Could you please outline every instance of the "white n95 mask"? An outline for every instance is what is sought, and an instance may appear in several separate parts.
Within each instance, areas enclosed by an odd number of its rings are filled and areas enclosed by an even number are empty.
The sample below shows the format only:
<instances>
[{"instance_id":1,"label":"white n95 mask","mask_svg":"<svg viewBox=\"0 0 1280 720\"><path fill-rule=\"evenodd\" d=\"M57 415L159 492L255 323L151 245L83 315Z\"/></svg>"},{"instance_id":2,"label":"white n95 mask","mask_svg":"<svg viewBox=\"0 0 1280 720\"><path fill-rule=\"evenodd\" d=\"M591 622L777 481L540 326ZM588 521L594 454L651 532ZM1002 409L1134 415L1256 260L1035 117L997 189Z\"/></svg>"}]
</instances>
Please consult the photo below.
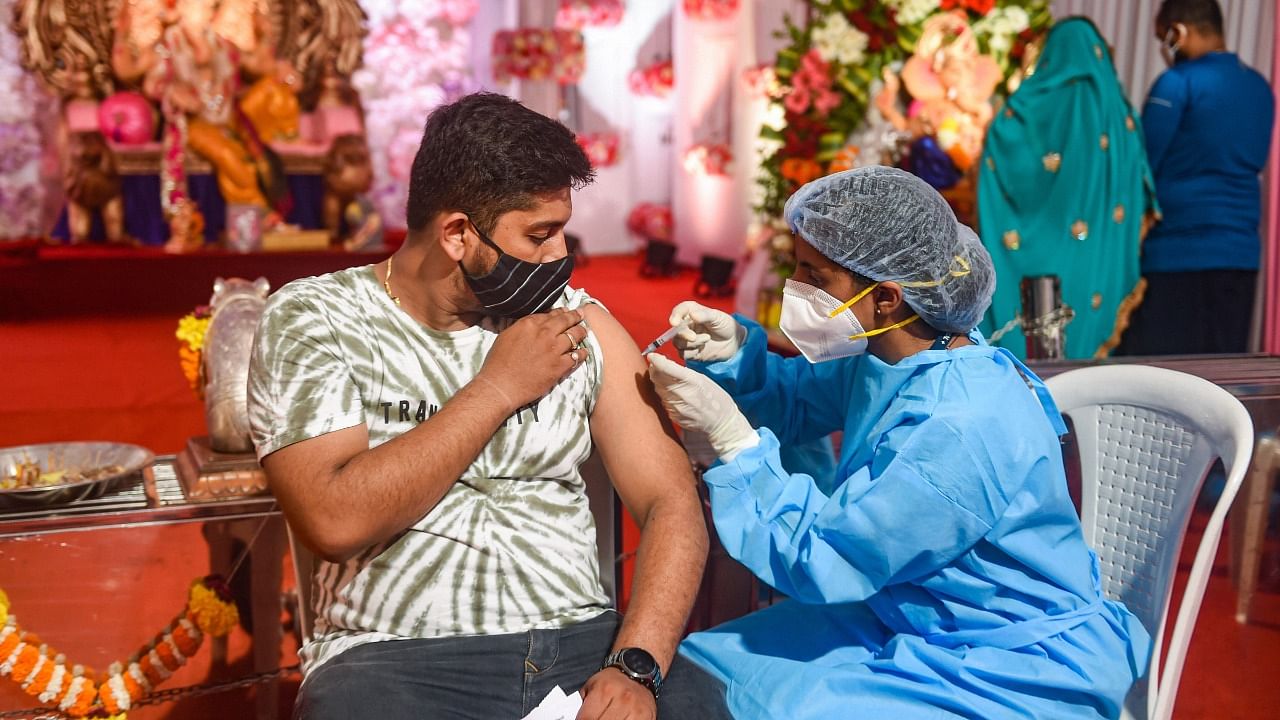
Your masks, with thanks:
<instances>
[{"instance_id":1,"label":"white n95 mask","mask_svg":"<svg viewBox=\"0 0 1280 720\"><path fill-rule=\"evenodd\" d=\"M874 284L847 302L843 302L814 286L789 279L784 283L780 329L811 364L862 354L866 351L868 342L863 329L850 307L873 289Z\"/></svg>"}]
</instances>

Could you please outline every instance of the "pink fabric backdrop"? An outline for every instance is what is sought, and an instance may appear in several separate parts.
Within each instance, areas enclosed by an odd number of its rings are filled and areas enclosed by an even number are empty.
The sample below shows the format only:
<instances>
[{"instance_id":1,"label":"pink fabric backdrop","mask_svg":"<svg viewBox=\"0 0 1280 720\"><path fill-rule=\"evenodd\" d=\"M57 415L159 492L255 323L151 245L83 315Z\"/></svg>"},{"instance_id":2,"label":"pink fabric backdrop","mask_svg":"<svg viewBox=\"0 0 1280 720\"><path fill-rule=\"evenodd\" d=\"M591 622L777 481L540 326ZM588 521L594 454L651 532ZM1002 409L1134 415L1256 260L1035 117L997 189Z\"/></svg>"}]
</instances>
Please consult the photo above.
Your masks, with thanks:
<instances>
[{"instance_id":1,"label":"pink fabric backdrop","mask_svg":"<svg viewBox=\"0 0 1280 720\"><path fill-rule=\"evenodd\" d=\"M1280 122L1273 129L1269 167L1266 186L1267 214L1266 250L1264 254L1266 292L1263 299L1263 351L1273 354L1280 354ZM1280 42L1274 45L1272 81L1277 105L1277 116L1280 116ZM1276 13L1275 21L1276 37L1280 40L1280 13Z\"/></svg>"}]
</instances>

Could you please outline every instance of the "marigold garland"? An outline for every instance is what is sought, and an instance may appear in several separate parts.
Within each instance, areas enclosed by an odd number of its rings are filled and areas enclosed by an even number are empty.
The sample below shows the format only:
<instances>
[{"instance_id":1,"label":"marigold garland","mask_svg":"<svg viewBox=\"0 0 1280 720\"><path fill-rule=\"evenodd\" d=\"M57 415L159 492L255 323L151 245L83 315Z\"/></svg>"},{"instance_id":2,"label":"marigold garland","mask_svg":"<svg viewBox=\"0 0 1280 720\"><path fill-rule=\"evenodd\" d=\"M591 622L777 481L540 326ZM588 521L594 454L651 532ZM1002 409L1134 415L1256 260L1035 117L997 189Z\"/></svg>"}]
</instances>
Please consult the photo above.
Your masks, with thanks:
<instances>
[{"instance_id":1,"label":"marigold garland","mask_svg":"<svg viewBox=\"0 0 1280 720\"><path fill-rule=\"evenodd\" d=\"M179 352L180 367L189 385L199 398L203 401L203 383L201 379L201 369L203 342L212 318L212 314L208 306L200 306L180 319L175 334L180 343Z\"/></svg>"},{"instance_id":2,"label":"marigold garland","mask_svg":"<svg viewBox=\"0 0 1280 720\"><path fill-rule=\"evenodd\" d=\"M124 720L124 713L182 666L197 652L205 636L219 637L229 632L238 622L238 613L227 586L220 576L211 576L195 580L189 589L186 607L166 628L125 663L113 663L99 683L95 678L95 672L81 665L68 666L64 655L54 652L34 634L22 630L9 612L10 602L6 594L0 589L0 677L9 676L39 702L54 707L72 717L90 717L105 720Z\"/></svg>"}]
</instances>

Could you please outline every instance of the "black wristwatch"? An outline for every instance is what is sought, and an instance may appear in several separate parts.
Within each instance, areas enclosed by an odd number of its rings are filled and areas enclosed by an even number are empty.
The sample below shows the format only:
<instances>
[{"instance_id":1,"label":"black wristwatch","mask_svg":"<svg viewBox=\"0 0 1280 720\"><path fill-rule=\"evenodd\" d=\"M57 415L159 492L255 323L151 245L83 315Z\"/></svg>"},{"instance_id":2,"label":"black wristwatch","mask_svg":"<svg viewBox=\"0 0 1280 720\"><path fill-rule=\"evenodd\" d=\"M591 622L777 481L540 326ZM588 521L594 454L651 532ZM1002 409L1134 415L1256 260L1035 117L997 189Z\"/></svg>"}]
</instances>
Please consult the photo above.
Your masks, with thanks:
<instances>
[{"instance_id":1,"label":"black wristwatch","mask_svg":"<svg viewBox=\"0 0 1280 720\"><path fill-rule=\"evenodd\" d=\"M659 665L650 653L640 648L628 647L619 650L608 657L602 667L607 668L618 668L624 675L648 688L653 694L656 699L663 680Z\"/></svg>"}]
</instances>

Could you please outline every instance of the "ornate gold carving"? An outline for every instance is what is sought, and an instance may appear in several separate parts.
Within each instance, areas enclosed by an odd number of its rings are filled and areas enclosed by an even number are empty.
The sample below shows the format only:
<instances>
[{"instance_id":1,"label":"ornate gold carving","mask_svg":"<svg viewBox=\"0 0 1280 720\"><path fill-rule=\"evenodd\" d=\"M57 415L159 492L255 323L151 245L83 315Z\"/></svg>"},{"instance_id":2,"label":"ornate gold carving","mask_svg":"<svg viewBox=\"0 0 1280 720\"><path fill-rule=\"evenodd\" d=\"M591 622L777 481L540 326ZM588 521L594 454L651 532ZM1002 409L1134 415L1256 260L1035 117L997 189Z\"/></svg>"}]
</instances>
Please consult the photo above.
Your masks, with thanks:
<instances>
[{"instance_id":1,"label":"ornate gold carving","mask_svg":"<svg viewBox=\"0 0 1280 720\"><path fill-rule=\"evenodd\" d=\"M90 95L101 98L129 83L120 81L111 68L116 27L122 5L130 2L126 28L117 51L125 64L151 52L158 35L160 0L16 0L10 26L20 41L22 67L36 74L62 95L73 95L78 86L88 84ZM314 95L318 90L327 64L343 76L348 76L361 66L365 14L356 0L222 0L228 7L221 9L214 25L229 39L242 47L252 33L252 22L239 18L260 2L264 7L278 58L290 61L301 78L300 96ZM215 0L178 0L179 10L188 16L203 17L212 15Z\"/></svg>"},{"instance_id":2,"label":"ornate gold carving","mask_svg":"<svg viewBox=\"0 0 1280 720\"><path fill-rule=\"evenodd\" d=\"M1047 172L1054 173L1058 172L1060 167L1062 158L1060 154L1056 152L1050 152L1043 156L1042 161L1044 168Z\"/></svg>"},{"instance_id":3,"label":"ornate gold carving","mask_svg":"<svg viewBox=\"0 0 1280 720\"><path fill-rule=\"evenodd\" d=\"M1020 233L1015 229L1007 231L1003 234L1003 243L1006 248L1011 251L1016 251L1020 249Z\"/></svg>"}]
</instances>

